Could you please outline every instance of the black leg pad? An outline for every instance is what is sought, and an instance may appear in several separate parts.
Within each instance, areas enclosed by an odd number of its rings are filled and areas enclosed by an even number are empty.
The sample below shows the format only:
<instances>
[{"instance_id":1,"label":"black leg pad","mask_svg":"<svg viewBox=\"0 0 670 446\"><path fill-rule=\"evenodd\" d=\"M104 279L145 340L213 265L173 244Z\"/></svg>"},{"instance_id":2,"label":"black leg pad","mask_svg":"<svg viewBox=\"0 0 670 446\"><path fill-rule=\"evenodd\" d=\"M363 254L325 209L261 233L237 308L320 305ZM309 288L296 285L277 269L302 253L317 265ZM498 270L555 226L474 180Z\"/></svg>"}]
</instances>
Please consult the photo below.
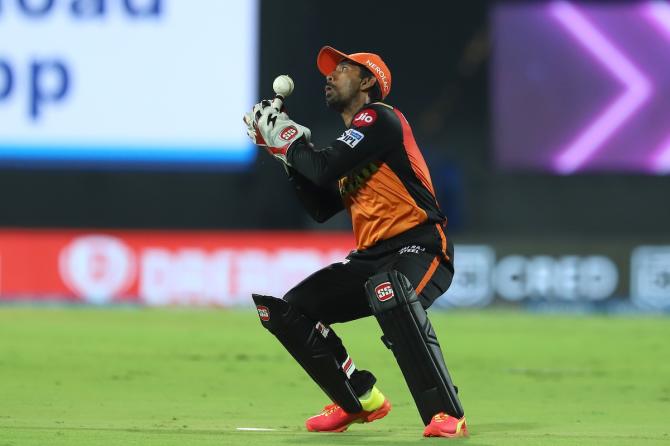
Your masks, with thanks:
<instances>
[{"instance_id":1,"label":"black leg pad","mask_svg":"<svg viewBox=\"0 0 670 446\"><path fill-rule=\"evenodd\" d=\"M325 339L328 330L321 325L319 330L316 323L308 319L284 300L269 296L253 294L252 296L257 308L262 325L272 333L311 377L331 399L349 413L357 413L363 410L361 405L352 388L347 376L336 359Z\"/></svg>"},{"instance_id":2,"label":"black leg pad","mask_svg":"<svg viewBox=\"0 0 670 446\"><path fill-rule=\"evenodd\" d=\"M391 349L399 365L425 425L427 425L435 414L443 412L458 418L463 416L464 412L447 369L440 346L432 326L409 280L397 270L378 274L370 278L365 284L370 306L382 329L384 344Z\"/></svg>"}]
</instances>

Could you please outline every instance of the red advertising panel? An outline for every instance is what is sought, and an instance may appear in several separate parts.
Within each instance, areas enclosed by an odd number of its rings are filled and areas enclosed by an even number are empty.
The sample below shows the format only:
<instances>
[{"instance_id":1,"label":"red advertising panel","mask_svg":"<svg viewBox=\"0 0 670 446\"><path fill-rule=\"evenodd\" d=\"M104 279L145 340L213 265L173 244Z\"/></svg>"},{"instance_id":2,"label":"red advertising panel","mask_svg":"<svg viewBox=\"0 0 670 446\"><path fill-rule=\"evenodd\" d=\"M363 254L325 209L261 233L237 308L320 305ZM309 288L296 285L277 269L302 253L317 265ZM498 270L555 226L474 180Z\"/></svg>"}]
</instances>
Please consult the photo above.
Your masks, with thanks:
<instances>
[{"instance_id":1,"label":"red advertising panel","mask_svg":"<svg viewBox=\"0 0 670 446\"><path fill-rule=\"evenodd\" d=\"M0 299L27 299L34 300L57 299L101 304L124 302L135 302L152 305L179 304L218 305L225 306L250 304L250 293L255 292L280 296L311 273L331 263L342 261L354 245L353 236L347 233L266 232L157 231L3 230L0 234Z\"/></svg>"},{"instance_id":2,"label":"red advertising panel","mask_svg":"<svg viewBox=\"0 0 670 446\"><path fill-rule=\"evenodd\" d=\"M351 233L118 230L9 230L0 230L0 300L63 301L99 304L134 303L145 305L174 305L251 306L251 293L267 294L279 297L312 273L329 264L342 261L355 245ZM533 307L581 308L586 311L610 308L614 311L624 311L628 308L670 312L670 245L648 245L604 243L586 248L561 242L528 243L512 241L504 243L455 246L455 274L448 292L434 303L432 308L465 307L483 307L496 302L512 302Z\"/></svg>"}]
</instances>

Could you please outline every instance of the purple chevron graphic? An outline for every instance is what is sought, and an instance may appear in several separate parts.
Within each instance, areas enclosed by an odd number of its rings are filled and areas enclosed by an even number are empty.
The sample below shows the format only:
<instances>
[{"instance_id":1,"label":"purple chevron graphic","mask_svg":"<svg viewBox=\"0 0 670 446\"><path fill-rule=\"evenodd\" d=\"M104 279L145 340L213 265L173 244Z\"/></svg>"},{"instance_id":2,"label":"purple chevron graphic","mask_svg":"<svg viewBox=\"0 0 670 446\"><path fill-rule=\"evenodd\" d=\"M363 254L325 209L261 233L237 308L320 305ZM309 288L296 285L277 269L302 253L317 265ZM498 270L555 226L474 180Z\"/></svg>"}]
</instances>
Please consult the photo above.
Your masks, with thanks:
<instances>
[{"instance_id":1,"label":"purple chevron graphic","mask_svg":"<svg viewBox=\"0 0 670 446\"><path fill-rule=\"evenodd\" d=\"M645 10L645 15L656 28L670 41L670 4L665 2L655 1L648 4ZM653 153L650 158L650 168L655 172L661 174L666 174L670 173L670 133L664 141Z\"/></svg>"},{"instance_id":2,"label":"purple chevron graphic","mask_svg":"<svg viewBox=\"0 0 670 446\"><path fill-rule=\"evenodd\" d=\"M492 10L492 38L494 50L492 61L492 111L496 164L505 170L539 170L562 174L589 172L641 172L655 174L670 174L670 39L670 1L647 0L638 2L578 2L567 0L555 0L551 2L500 2Z\"/></svg>"},{"instance_id":3,"label":"purple chevron graphic","mask_svg":"<svg viewBox=\"0 0 670 446\"><path fill-rule=\"evenodd\" d=\"M594 25L573 5L565 1L558 1L551 4L550 13L605 69L625 87L623 92L613 101L595 118L564 148L560 150L554 161L554 167L558 173L569 174L576 171L598 152L606 141L635 114L649 97L652 89L650 83L638 68Z\"/></svg>"}]
</instances>

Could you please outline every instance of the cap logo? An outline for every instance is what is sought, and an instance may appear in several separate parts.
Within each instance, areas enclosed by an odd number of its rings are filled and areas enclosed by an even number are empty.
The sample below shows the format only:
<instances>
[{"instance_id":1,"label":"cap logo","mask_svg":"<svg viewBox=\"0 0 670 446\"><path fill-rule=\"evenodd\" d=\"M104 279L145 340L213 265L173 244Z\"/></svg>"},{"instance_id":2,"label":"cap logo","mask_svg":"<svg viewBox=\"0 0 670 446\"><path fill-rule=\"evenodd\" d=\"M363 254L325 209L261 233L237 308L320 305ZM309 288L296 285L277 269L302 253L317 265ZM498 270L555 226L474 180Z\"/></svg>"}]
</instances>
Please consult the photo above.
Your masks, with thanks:
<instances>
[{"instance_id":1,"label":"cap logo","mask_svg":"<svg viewBox=\"0 0 670 446\"><path fill-rule=\"evenodd\" d=\"M383 84L383 86L384 92L388 92L389 90L388 80L384 71L377 65L368 59L367 58L366 63L372 70L375 73L380 77Z\"/></svg>"},{"instance_id":2,"label":"cap logo","mask_svg":"<svg viewBox=\"0 0 670 446\"><path fill-rule=\"evenodd\" d=\"M394 292L390 282L385 282L380 284L375 287L375 293L379 301L383 302L388 300L394 297Z\"/></svg>"}]
</instances>

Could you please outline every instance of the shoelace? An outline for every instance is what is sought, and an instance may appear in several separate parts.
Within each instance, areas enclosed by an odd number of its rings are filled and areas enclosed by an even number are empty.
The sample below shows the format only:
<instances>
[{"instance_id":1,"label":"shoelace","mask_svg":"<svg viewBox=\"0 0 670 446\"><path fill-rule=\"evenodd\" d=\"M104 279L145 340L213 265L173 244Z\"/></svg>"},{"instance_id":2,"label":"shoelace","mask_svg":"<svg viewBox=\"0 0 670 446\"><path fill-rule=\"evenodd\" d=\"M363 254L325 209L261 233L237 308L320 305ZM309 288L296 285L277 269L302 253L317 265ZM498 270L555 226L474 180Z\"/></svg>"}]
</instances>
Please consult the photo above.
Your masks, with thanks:
<instances>
[{"instance_id":1,"label":"shoelace","mask_svg":"<svg viewBox=\"0 0 670 446\"><path fill-rule=\"evenodd\" d=\"M450 417L449 415L443 414L442 413L435 415L433 418L434 421L438 422L442 422L447 421Z\"/></svg>"},{"instance_id":2,"label":"shoelace","mask_svg":"<svg viewBox=\"0 0 670 446\"><path fill-rule=\"evenodd\" d=\"M321 414L321 415L325 416L329 416L330 415L339 409L339 406L336 404L335 403L325 406Z\"/></svg>"}]
</instances>

